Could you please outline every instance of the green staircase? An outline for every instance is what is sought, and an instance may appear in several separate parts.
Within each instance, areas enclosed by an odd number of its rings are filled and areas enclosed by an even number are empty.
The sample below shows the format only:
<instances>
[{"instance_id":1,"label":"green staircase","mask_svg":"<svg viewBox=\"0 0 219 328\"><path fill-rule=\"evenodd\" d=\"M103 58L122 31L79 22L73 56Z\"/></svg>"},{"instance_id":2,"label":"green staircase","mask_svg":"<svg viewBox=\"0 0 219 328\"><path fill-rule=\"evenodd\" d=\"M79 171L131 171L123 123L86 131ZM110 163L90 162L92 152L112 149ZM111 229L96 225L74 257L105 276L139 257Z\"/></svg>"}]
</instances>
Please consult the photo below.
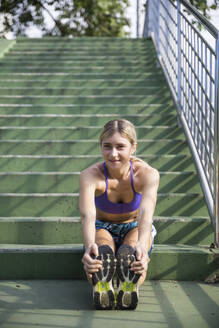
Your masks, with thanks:
<instances>
[{"instance_id":1,"label":"green staircase","mask_svg":"<svg viewBox=\"0 0 219 328\"><path fill-rule=\"evenodd\" d=\"M156 56L152 41L140 39L86 38L70 39L47 38L43 39L19 39L10 43L5 43L0 39L0 231L0 279L51 278L84 278L81 260L83 251L78 204L78 179L80 171L95 162L101 160L98 138L102 125L109 120L116 118L126 118L135 124L139 140L137 154L151 165L160 171L161 180L154 222L158 232L148 274L148 279L203 280L214 273L218 266L218 258L208 247L213 241L213 232L197 175L183 131L177 125L177 113L161 69L156 67Z\"/></svg>"}]
</instances>

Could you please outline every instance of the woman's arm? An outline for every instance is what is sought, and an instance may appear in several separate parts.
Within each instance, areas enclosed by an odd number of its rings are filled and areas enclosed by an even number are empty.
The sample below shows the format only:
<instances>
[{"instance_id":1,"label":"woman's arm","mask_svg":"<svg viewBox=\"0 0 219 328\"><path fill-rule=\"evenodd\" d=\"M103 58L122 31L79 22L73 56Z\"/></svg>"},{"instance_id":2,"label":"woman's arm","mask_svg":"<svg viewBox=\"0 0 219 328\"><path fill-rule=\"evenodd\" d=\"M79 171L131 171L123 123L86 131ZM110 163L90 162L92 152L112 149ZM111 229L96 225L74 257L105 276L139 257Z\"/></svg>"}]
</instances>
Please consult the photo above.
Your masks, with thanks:
<instances>
[{"instance_id":1,"label":"woman's arm","mask_svg":"<svg viewBox=\"0 0 219 328\"><path fill-rule=\"evenodd\" d=\"M95 193L96 188L94 178L87 170L86 170L81 173L80 178L80 189L79 206L81 218L82 230L83 239L85 247L85 252L81 262L83 262L85 271L89 279L92 277L92 273L97 272L102 265L101 261L92 258L98 256L98 247L95 241L95 235L96 231L95 226L96 214L95 201L94 203Z\"/></svg>"},{"instance_id":2,"label":"woman's arm","mask_svg":"<svg viewBox=\"0 0 219 328\"><path fill-rule=\"evenodd\" d=\"M142 188L142 199L138 215L138 241L136 245L136 257L138 261L132 263L132 270L140 274L147 270L148 264L150 260L148 254L151 244L151 236L153 217L157 199L157 194L159 183L159 175L158 171L152 168L146 168L145 173L141 174Z\"/></svg>"},{"instance_id":3,"label":"woman's arm","mask_svg":"<svg viewBox=\"0 0 219 328\"><path fill-rule=\"evenodd\" d=\"M79 207L81 218L82 228L82 232L84 244L86 250L91 245L95 243L95 227L96 211L94 202L95 192L95 186L91 179L92 179L91 175L85 171L81 173L80 178L80 188L79 203Z\"/></svg>"}]
</instances>

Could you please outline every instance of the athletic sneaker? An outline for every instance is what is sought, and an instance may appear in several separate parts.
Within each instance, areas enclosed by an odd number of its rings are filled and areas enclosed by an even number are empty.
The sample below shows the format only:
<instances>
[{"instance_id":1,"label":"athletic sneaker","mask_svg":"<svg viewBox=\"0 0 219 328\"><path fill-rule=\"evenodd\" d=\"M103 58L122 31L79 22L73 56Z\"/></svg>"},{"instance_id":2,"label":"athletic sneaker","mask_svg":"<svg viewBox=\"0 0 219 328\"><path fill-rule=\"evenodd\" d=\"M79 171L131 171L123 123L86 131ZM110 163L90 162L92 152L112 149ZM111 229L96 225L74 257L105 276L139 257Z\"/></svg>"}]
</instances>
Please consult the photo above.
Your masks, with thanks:
<instances>
[{"instance_id":1,"label":"athletic sneaker","mask_svg":"<svg viewBox=\"0 0 219 328\"><path fill-rule=\"evenodd\" d=\"M115 296L114 289L112 284L112 280L116 267L116 262L114 254L111 248L107 245L103 245L98 248L99 254L97 258L98 260L102 260L103 264L102 268L96 273L92 273L93 295L93 299L95 308L101 310L109 310L114 308L115 304Z\"/></svg>"},{"instance_id":2,"label":"athletic sneaker","mask_svg":"<svg viewBox=\"0 0 219 328\"><path fill-rule=\"evenodd\" d=\"M138 302L139 295L137 283L140 277L140 274L136 274L132 271L130 271L131 264L136 260L135 252L134 248L128 245L122 245L119 249L117 253L117 273L118 279L116 295L116 308L124 310L125 309L136 309Z\"/></svg>"}]
</instances>

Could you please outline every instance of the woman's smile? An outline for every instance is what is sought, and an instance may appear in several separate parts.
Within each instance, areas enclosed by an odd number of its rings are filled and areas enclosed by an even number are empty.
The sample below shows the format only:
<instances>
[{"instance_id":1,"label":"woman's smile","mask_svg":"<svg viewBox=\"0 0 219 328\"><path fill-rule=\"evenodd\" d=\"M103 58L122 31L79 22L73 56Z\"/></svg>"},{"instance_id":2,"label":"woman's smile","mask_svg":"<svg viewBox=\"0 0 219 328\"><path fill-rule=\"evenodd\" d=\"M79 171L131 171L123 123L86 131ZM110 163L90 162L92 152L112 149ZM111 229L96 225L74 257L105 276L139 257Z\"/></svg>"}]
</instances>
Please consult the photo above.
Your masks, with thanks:
<instances>
[{"instance_id":1,"label":"woman's smile","mask_svg":"<svg viewBox=\"0 0 219 328\"><path fill-rule=\"evenodd\" d=\"M108 162L113 165L129 162L131 154L132 154L134 148L129 141L118 133L114 133L113 135L109 137L104 139L101 146L102 150L103 157L106 162Z\"/></svg>"}]
</instances>

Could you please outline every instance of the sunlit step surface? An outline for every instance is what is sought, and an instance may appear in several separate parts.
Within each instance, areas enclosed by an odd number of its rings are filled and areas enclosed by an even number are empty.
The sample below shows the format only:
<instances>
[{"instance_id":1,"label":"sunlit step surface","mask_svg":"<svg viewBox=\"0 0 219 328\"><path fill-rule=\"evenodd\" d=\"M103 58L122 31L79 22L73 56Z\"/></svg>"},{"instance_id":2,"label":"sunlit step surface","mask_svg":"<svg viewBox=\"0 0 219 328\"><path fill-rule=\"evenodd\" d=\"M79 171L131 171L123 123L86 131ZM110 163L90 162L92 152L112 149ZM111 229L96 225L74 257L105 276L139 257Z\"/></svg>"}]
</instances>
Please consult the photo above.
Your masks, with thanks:
<instances>
[{"instance_id":1,"label":"sunlit step surface","mask_svg":"<svg viewBox=\"0 0 219 328\"><path fill-rule=\"evenodd\" d=\"M79 217L30 217L1 217L0 224L0 244L26 244L31 245L36 244L40 245L82 243L81 221ZM155 244L166 244L209 245L213 242L213 228L208 217L203 217L155 217L153 219L153 223L158 233L155 239Z\"/></svg>"},{"instance_id":2,"label":"sunlit step surface","mask_svg":"<svg viewBox=\"0 0 219 328\"><path fill-rule=\"evenodd\" d=\"M65 278L78 279L85 278L83 271L81 259L83 252L83 245L79 244L49 245L18 245L2 244L0 248L0 260L2 264L2 269L0 272L0 278L3 279L55 279ZM210 251L206 246L164 245L156 245L151 257L151 261L148 272L148 279L177 280L205 280L208 276L217 272L218 266L218 250Z\"/></svg>"}]
</instances>

